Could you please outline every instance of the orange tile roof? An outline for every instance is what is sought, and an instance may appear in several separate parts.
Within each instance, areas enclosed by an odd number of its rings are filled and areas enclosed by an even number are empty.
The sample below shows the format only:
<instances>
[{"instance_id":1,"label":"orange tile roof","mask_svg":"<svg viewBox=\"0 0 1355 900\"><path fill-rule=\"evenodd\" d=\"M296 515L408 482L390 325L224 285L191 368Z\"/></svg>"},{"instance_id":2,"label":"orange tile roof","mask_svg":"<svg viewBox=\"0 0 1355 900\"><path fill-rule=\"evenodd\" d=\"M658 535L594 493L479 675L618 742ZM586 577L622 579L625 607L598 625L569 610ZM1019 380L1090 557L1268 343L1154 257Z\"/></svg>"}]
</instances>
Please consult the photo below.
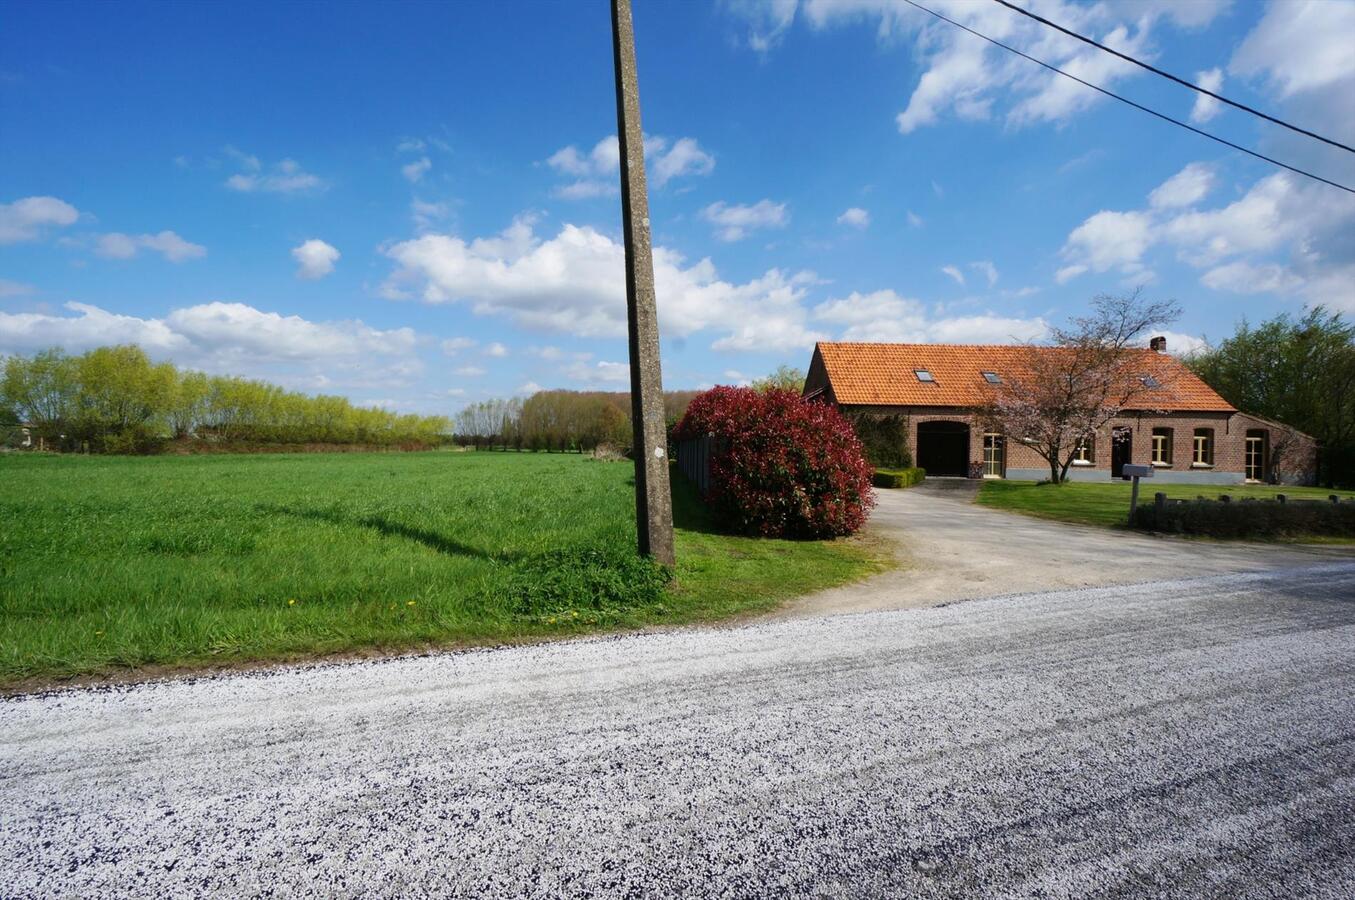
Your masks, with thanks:
<instances>
[{"instance_id":1,"label":"orange tile roof","mask_svg":"<svg viewBox=\"0 0 1355 900\"><path fill-rule=\"evenodd\" d=\"M982 345L819 342L815 353L821 358L836 402L848 405L888 405L973 407L985 404L991 389L981 373L994 372L1000 377L1012 377L1024 369L1023 360L1028 347L1021 345ZM1237 411L1175 357L1146 349L1134 351L1141 356L1144 375L1151 375L1164 385L1154 399L1153 408L1174 411L1233 412ZM931 371L935 382L918 381L916 370ZM1039 348L1054 353L1056 348Z\"/></svg>"}]
</instances>

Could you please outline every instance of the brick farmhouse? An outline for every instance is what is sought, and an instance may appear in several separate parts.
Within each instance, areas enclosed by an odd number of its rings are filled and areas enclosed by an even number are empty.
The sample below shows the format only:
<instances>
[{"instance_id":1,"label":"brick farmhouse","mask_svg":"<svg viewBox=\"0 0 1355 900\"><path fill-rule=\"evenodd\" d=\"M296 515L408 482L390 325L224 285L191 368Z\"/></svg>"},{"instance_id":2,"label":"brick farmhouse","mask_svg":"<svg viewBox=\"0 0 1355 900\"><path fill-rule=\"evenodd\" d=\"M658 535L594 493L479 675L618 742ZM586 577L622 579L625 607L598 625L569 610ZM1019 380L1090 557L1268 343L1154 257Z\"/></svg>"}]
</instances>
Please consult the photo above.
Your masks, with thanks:
<instances>
[{"instance_id":1,"label":"brick farmhouse","mask_svg":"<svg viewBox=\"0 0 1355 900\"><path fill-rule=\"evenodd\" d=\"M818 342L804 385L805 396L836 404L849 415L891 414L905 416L913 464L926 468L929 476L959 476L1037 480L1049 478L1049 464L1031 448L986 426L977 412L988 403L1003 378L1018 377L1032 348L1020 345L964 345ZM1151 349L1134 350L1152 409L1128 409L1079 449L1067 477L1077 480L1118 479L1125 463L1153 465L1157 481L1219 485L1247 482L1311 482L1316 448L1312 439L1283 424L1238 411L1174 357L1167 354L1164 338L1154 338Z\"/></svg>"}]
</instances>

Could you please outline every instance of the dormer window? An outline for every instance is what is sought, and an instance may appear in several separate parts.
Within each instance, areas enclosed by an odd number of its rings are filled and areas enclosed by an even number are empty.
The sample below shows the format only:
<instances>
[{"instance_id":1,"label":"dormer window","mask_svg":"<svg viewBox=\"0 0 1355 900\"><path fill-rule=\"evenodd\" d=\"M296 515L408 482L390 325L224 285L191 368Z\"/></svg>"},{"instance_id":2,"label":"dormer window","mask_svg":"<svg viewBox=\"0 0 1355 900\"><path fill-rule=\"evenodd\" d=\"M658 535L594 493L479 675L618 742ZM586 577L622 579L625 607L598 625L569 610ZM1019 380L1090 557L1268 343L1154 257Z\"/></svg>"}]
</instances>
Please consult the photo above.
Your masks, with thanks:
<instances>
[{"instance_id":1,"label":"dormer window","mask_svg":"<svg viewBox=\"0 0 1355 900\"><path fill-rule=\"evenodd\" d=\"M929 370L923 369L918 369L914 371L918 381L926 383L931 383L935 381L933 374Z\"/></svg>"},{"instance_id":2,"label":"dormer window","mask_svg":"<svg viewBox=\"0 0 1355 900\"><path fill-rule=\"evenodd\" d=\"M986 382L992 384L998 384L1002 383L999 375L994 372L986 371L981 373Z\"/></svg>"}]
</instances>

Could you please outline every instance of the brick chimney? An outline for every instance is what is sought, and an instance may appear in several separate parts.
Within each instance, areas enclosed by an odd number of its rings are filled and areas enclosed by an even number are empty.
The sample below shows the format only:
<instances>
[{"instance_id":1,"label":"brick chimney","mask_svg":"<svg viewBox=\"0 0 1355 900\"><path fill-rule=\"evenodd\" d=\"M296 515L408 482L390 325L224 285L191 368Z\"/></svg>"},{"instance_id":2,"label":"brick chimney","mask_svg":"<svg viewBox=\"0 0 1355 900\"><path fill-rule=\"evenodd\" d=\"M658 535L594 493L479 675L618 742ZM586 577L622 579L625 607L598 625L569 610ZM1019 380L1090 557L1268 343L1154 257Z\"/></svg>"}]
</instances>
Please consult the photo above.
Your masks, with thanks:
<instances>
[{"instance_id":1,"label":"brick chimney","mask_svg":"<svg viewBox=\"0 0 1355 900\"><path fill-rule=\"evenodd\" d=\"M1165 336L1155 336L1150 339L1149 348L1153 351L1160 353L1166 353L1167 347L1167 340Z\"/></svg>"}]
</instances>

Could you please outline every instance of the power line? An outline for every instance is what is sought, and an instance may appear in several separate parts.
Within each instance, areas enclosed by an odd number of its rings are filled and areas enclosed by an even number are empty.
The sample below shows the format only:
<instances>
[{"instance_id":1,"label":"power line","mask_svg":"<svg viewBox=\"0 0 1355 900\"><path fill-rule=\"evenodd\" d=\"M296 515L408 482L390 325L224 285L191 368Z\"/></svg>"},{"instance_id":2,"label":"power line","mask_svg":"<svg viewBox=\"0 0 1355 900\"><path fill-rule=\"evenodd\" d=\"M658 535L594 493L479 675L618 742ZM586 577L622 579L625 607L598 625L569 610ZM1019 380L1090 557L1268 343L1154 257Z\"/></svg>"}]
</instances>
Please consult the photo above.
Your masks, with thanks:
<instances>
[{"instance_id":1,"label":"power line","mask_svg":"<svg viewBox=\"0 0 1355 900\"><path fill-rule=\"evenodd\" d=\"M903 0L910 5L988 42L1063 76L1151 115L1219 143L1276 166L1355 195L1354 189L1249 149L1150 108L1078 77L979 32L911 0Z\"/></svg>"},{"instance_id":2,"label":"power line","mask_svg":"<svg viewBox=\"0 0 1355 900\"><path fill-rule=\"evenodd\" d=\"M1245 104L1237 102L1096 41L1005 0L994 0L994 2L1076 39L1098 48L1119 58L1240 110L1247 112L1280 126L1355 154L1355 148L1328 138L1265 113Z\"/></svg>"}]
</instances>

